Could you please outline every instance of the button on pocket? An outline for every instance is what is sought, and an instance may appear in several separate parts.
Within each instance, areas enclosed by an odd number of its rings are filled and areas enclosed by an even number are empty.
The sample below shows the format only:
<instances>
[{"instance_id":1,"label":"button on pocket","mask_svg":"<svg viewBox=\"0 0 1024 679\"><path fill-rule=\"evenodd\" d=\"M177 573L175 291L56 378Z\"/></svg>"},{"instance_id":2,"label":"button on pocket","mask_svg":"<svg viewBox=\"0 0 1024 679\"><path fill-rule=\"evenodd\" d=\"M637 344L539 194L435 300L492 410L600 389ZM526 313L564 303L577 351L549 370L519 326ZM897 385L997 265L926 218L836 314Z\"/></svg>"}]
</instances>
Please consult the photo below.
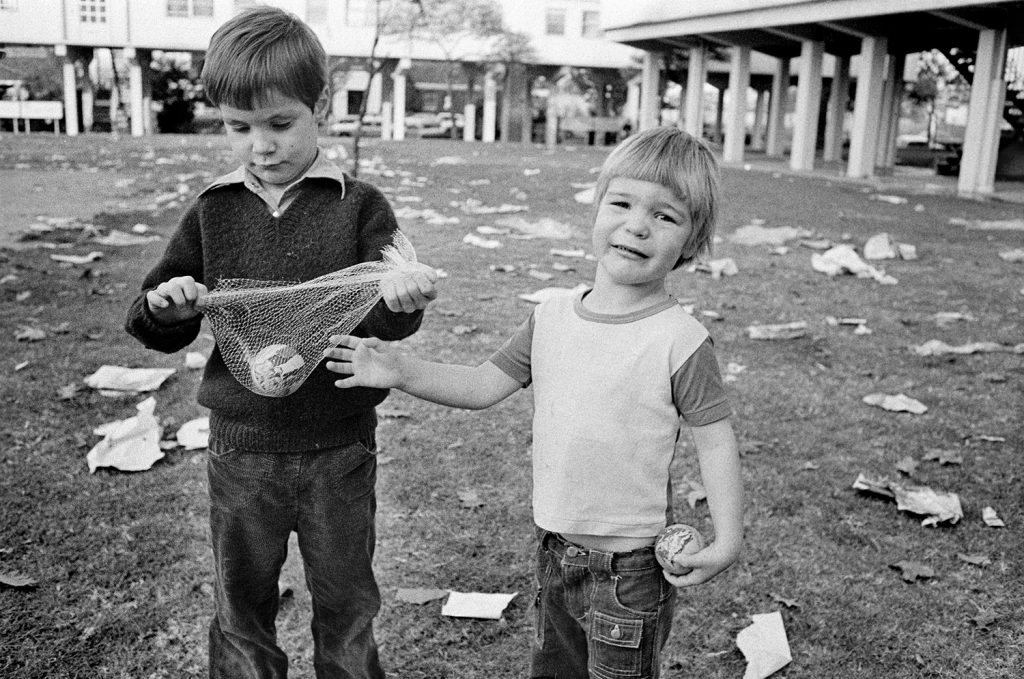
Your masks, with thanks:
<instances>
[{"instance_id":1,"label":"button on pocket","mask_svg":"<svg viewBox=\"0 0 1024 679\"><path fill-rule=\"evenodd\" d=\"M641 676L642 664L642 651L641 647L643 628L643 620L618 618L595 610L593 614L592 631L593 648L591 676L601 679L613 679Z\"/></svg>"}]
</instances>

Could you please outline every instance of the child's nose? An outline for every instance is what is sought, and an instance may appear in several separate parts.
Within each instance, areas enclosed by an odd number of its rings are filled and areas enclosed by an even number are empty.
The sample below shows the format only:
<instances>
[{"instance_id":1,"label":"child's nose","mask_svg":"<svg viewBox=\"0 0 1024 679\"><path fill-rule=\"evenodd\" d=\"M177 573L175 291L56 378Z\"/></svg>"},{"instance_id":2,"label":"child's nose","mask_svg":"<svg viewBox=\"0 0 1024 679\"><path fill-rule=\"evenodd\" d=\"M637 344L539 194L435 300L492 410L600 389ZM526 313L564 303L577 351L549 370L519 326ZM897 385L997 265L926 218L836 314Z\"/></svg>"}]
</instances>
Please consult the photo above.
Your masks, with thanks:
<instances>
[{"instance_id":1,"label":"child's nose","mask_svg":"<svg viewBox=\"0 0 1024 679\"><path fill-rule=\"evenodd\" d=\"M647 216L637 213L632 213L627 221L626 227L629 232L639 238L645 238L650 232L650 227Z\"/></svg>"},{"instance_id":2,"label":"child's nose","mask_svg":"<svg viewBox=\"0 0 1024 679\"><path fill-rule=\"evenodd\" d=\"M274 143L271 135L263 132L257 132L253 134L253 140L252 144L253 152L257 154L266 154L271 153L274 149Z\"/></svg>"}]
</instances>

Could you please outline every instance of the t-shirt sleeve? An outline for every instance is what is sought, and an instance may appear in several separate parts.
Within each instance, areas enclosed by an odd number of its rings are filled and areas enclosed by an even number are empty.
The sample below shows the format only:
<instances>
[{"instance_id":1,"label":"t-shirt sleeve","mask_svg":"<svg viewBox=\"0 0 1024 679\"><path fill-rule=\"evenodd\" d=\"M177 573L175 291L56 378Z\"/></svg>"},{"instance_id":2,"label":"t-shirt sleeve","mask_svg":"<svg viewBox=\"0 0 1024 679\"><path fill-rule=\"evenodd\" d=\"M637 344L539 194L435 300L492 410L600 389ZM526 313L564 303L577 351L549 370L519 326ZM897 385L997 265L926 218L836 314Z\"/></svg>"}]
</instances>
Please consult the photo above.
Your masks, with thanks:
<instances>
[{"instance_id":1,"label":"t-shirt sleeve","mask_svg":"<svg viewBox=\"0 0 1024 679\"><path fill-rule=\"evenodd\" d=\"M511 337L488 360L497 367L525 387L531 383L531 353L535 314L531 313L530 317L520 325Z\"/></svg>"},{"instance_id":2,"label":"t-shirt sleeve","mask_svg":"<svg viewBox=\"0 0 1024 679\"><path fill-rule=\"evenodd\" d=\"M732 412L714 351L712 341L709 336L672 376L672 395L677 408L687 425L692 427L711 424L730 416Z\"/></svg>"}]
</instances>

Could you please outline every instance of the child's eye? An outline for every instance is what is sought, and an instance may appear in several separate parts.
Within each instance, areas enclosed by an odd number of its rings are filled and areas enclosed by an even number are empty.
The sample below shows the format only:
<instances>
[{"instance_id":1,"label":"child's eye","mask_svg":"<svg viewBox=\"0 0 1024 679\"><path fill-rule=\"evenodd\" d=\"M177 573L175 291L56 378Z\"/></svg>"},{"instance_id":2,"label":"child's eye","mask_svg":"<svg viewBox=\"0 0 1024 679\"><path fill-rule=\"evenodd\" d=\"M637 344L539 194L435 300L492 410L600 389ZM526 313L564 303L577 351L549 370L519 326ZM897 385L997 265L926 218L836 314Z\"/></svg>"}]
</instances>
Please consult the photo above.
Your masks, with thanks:
<instances>
[{"instance_id":1,"label":"child's eye","mask_svg":"<svg viewBox=\"0 0 1024 679\"><path fill-rule=\"evenodd\" d=\"M630 204L626 201L622 200L613 200L608 203L615 207L624 208L628 208Z\"/></svg>"},{"instance_id":2,"label":"child's eye","mask_svg":"<svg viewBox=\"0 0 1024 679\"><path fill-rule=\"evenodd\" d=\"M276 122L272 123L272 128L276 130L285 130L291 127L291 120L286 122Z\"/></svg>"},{"instance_id":3,"label":"child's eye","mask_svg":"<svg viewBox=\"0 0 1024 679\"><path fill-rule=\"evenodd\" d=\"M243 133L247 132L250 128L246 125L240 124L229 124L229 126L232 130L236 132Z\"/></svg>"},{"instance_id":4,"label":"child's eye","mask_svg":"<svg viewBox=\"0 0 1024 679\"><path fill-rule=\"evenodd\" d=\"M665 221L672 224L677 224L678 220L674 216L664 213L657 213L656 217L658 220Z\"/></svg>"}]
</instances>

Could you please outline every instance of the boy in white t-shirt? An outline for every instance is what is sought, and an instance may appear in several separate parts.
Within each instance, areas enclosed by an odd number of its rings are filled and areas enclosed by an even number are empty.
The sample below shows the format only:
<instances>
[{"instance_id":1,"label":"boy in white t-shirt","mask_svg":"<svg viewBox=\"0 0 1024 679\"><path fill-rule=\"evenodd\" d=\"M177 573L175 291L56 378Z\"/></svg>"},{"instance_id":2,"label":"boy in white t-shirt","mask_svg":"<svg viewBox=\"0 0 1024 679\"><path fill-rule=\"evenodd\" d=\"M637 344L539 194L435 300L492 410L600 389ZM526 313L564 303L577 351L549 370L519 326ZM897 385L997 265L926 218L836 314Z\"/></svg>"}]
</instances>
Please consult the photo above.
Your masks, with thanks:
<instances>
[{"instance_id":1,"label":"boy in white t-shirt","mask_svg":"<svg viewBox=\"0 0 1024 679\"><path fill-rule=\"evenodd\" d=\"M334 337L327 369L350 376L335 383L342 388L361 386L394 388L443 405L477 409L491 406L532 382L534 389L533 454L533 508L539 538L536 636L531 665L531 677L658 677L660 651L669 633L677 587L697 585L711 579L738 559L742 540L743 495L738 452L729 418L731 413L708 332L665 290L667 274L711 249L716 212L719 170L709 147L679 129L664 127L634 135L614 149L604 164L596 186L593 245L598 267L591 290L544 301L497 353L477 367L426 362L401 352L397 345L370 338ZM694 570L679 576L661 570L652 548L659 530L671 521L669 468L680 431L680 416L691 429L715 531L715 541L678 563Z\"/></svg>"}]
</instances>

